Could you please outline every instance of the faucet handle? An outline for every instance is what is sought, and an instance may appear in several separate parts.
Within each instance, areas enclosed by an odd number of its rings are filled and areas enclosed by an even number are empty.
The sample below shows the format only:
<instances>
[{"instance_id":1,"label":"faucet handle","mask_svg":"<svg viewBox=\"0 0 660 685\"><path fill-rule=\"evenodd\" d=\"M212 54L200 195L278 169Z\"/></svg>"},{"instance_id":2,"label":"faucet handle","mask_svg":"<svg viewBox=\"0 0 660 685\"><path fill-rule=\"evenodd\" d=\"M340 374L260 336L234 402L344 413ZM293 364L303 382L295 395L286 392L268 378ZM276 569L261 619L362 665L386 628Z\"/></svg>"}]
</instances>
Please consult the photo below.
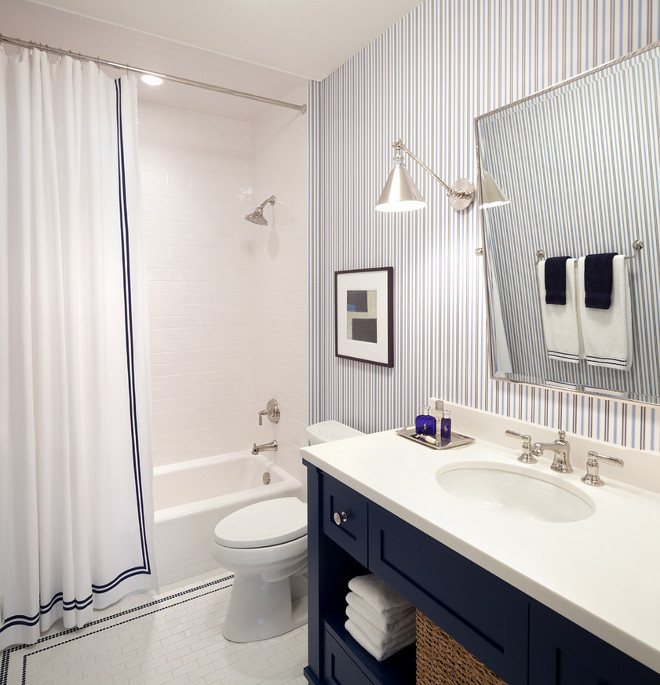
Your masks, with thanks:
<instances>
[{"instance_id":1,"label":"faucet handle","mask_svg":"<svg viewBox=\"0 0 660 685\"><path fill-rule=\"evenodd\" d=\"M505 435L519 438L523 440L522 449L522 454L518 457L518 461L530 464L537 463L537 460L531 451L531 435L524 435L511 430L506 430Z\"/></svg>"},{"instance_id":2,"label":"faucet handle","mask_svg":"<svg viewBox=\"0 0 660 685\"><path fill-rule=\"evenodd\" d=\"M587 473L581 479L585 484L593 486L603 486L604 482L599 475L599 461L602 460L607 462L614 466L621 468L624 464L623 460L619 458L602 455L595 451L592 450L588 452L588 458L586 464Z\"/></svg>"},{"instance_id":3,"label":"faucet handle","mask_svg":"<svg viewBox=\"0 0 660 685\"><path fill-rule=\"evenodd\" d=\"M560 429L558 432L558 438L561 442L565 442L566 438L566 431Z\"/></svg>"},{"instance_id":4,"label":"faucet handle","mask_svg":"<svg viewBox=\"0 0 660 685\"><path fill-rule=\"evenodd\" d=\"M274 423L278 423L280 419L280 411L279 406L276 399L272 398L274 399L269 400L265 409L258 412L259 425L262 425L262 417L267 416L270 422Z\"/></svg>"}]
</instances>

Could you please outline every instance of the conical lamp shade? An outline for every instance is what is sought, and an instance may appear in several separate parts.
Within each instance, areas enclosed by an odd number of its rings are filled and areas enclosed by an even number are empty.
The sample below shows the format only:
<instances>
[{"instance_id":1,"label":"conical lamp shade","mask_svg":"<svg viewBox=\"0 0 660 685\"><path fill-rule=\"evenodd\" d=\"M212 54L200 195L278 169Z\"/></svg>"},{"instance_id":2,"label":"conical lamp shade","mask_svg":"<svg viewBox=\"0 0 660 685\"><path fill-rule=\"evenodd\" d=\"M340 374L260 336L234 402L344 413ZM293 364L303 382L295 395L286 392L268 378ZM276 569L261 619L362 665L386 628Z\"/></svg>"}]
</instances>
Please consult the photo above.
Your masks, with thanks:
<instances>
[{"instance_id":1,"label":"conical lamp shade","mask_svg":"<svg viewBox=\"0 0 660 685\"><path fill-rule=\"evenodd\" d=\"M375 207L376 210L382 212L401 212L423 209L427 205L403 163L395 160L395 166L390 174L379 199Z\"/></svg>"},{"instance_id":2,"label":"conical lamp shade","mask_svg":"<svg viewBox=\"0 0 660 685\"><path fill-rule=\"evenodd\" d=\"M481 191L480 206L483 210L488 208L511 203L489 172L484 172L481 177Z\"/></svg>"}]
</instances>

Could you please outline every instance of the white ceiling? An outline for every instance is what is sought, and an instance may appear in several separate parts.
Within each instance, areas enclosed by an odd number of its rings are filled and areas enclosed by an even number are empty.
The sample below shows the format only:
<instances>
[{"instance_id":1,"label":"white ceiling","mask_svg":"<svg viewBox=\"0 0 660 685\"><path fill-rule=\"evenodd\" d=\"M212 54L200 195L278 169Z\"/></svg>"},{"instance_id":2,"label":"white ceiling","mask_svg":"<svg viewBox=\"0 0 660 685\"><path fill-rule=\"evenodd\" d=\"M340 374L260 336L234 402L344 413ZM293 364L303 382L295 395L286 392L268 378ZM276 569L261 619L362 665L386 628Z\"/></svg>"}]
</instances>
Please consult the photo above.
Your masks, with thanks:
<instances>
[{"instance_id":1,"label":"white ceiling","mask_svg":"<svg viewBox=\"0 0 660 685\"><path fill-rule=\"evenodd\" d=\"M32 0L37 3L171 40L183 44L310 79L321 80L417 6L420 0Z\"/></svg>"}]
</instances>

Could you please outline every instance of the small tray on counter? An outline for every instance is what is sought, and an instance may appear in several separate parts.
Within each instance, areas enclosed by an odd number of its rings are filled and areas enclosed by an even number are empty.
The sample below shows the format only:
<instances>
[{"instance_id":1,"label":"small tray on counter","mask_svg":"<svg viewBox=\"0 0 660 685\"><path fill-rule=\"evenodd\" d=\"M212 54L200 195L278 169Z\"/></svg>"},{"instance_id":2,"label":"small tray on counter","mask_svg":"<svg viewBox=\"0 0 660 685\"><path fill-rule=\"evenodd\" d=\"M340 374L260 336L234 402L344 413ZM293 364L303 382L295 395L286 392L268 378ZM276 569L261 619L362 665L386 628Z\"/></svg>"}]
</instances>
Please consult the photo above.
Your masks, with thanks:
<instances>
[{"instance_id":1,"label":"small tray on counter","mask_svg":"<svg viewBox=\"0 0 660 685\"><path fill-rule=\"evenodd\" d=\"M429 448L439 450L449 449L474 442L475 438L453 431L449 440L440 438L439 435L435 437L417 434L415 426L407 426L396 431L396 433L401 436Z\"/></svg>"}]
</instances>

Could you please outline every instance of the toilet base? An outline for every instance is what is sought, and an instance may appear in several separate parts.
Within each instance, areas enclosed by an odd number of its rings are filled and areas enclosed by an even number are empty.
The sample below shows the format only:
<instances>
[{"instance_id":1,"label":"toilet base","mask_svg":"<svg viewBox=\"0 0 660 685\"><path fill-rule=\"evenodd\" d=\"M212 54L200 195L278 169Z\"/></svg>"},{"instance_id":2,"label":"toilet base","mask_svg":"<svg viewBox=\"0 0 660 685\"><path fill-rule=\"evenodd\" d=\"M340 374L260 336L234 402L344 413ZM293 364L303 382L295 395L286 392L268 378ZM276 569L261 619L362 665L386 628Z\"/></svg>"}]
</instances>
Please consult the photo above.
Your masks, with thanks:
<instances>
[{"instance_id":1,"label":"toilet base","mask_svg":"<svg viewBox=\"0 0 660 685\"><path fill-rule=\"evenodd\" d=\"M307 622L307 596L292 601L291 584L291 576L274 582L265 582L260 573L236 572L228 609L222 630L223 635L227 640L240 643L257 641L266 639L289 632Z\"/></svg>"}]
</instances>

